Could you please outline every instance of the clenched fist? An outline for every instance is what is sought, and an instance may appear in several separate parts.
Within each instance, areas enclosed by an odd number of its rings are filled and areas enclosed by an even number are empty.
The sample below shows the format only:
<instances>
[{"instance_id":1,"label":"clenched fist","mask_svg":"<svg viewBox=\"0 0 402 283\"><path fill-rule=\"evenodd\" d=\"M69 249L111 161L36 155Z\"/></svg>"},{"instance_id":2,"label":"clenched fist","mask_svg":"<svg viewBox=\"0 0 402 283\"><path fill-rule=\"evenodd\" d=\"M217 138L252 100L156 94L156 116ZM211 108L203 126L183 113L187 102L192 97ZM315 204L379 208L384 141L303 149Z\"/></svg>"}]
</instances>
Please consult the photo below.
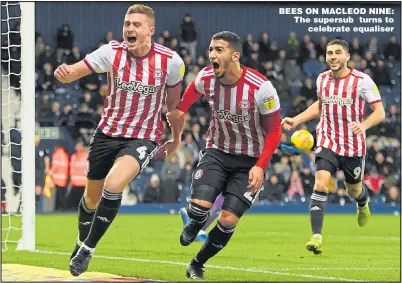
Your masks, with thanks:
<instances>
[{"instance_id":1,"label":"clenched fist","mask_svg":"<svg viewBox=\"0 0 402 283\"><path fill-rule=\"evenodd\" d=\"M298 125L298 123L295 118L286 117L282 119L281 123L283 127L286 131L289 131L295 129Z\"/></svg>"},{"instance_id":2,"label":"clenched fist","mask_svg":"<svg viewBox=\"0 0 402 283\"><path fill-rule=\"evenodd\" d=\"M69 83L70 81L70 76L72 73L72 69L66 64L62 64L55 70L54 75L56 78L58 80L63 83Z\"/></svg>"}]
</instances>

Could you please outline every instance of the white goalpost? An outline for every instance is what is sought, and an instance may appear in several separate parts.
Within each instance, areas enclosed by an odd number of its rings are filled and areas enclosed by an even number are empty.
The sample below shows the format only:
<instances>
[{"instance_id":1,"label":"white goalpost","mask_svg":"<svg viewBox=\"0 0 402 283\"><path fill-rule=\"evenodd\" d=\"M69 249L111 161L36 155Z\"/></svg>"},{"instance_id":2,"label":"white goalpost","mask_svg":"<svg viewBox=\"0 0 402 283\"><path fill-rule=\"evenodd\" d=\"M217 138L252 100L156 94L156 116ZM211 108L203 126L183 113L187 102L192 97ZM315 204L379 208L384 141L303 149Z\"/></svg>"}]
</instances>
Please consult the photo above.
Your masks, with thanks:
<instances>
[{"instance_id":1,"label":"white goalpost","mask_svg":"<svg viewBox=\"0 0 402 283\"><path fill-rule=\"evenodd\" d=\"M7 60L2 60L2 129L5 138L4 151L8 152L8 156L2 156L2 177L6 185L0 189L5 190L6 213L2 213L2 251L8 250L8 243L17 244L16 250L35 250L35 2L1 2L2 41L7 38L7 46L2 45L2 52L6 52ZM14 196L13 190L14 182L11 172L19 173L11 167L12 160L21 160L21 183L18 194ZM10 137L10 130L20 131L21 137L21 144L15 143ZM16 45L10 41L10 35L20 33L21 45ZM20 76L20 88L11 82L11 76ZM21 156L13 156L12 146L20 146ZM12 48L20 48L20 58L12 57ZM11 68L12 64L21 64L21 72L17 73ZM20 30L13 30L13 24L20 22ZM19 89L21 93L21 101L19 102L16 93ZM4 70L3 63L7 66L9 70ZM19 205L21 214L17 213ZM16 122L20 118L19 126Z\"/></svg>"}]
</instances>

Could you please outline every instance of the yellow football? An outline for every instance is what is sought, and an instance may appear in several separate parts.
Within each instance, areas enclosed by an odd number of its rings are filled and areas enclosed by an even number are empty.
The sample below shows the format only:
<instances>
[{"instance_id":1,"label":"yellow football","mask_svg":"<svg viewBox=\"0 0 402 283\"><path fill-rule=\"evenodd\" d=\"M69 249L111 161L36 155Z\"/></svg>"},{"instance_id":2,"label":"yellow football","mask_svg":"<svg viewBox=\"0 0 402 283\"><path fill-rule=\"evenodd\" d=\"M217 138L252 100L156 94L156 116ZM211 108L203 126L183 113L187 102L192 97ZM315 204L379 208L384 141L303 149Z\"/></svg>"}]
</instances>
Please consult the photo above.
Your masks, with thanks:
<instances>
[{"instance_id":1,"label":"yellow football","mask_svg":"<svg viewBox=\"0 0 402 283\"><path fill-rule=\"evenodd\" d=\"M313 148L314 144L314 139L312 135L309 131L303 129L297 131L292 134L291 139L291 143L298 149L304 152L308 152L309 151Z\"/></svg>"}]
</instances>

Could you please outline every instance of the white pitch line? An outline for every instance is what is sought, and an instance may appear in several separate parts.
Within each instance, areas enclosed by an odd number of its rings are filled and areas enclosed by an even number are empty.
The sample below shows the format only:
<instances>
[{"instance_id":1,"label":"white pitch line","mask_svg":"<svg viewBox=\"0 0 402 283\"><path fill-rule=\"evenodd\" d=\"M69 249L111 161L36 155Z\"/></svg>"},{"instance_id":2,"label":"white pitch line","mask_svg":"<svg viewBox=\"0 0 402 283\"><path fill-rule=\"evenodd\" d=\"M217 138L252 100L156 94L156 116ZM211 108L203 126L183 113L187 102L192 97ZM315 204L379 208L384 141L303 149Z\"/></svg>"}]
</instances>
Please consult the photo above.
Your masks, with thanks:
<instances>
[{"instance_id":1,"label":"white pitch line","mask_svg":"<svg viewBox=\"0 0 402 283\"><path fill-rule=\"evenodd\" d=\"M383 268L373 267L364 267L360 268L358 267L354 268L346 267L336 267L332 268L332 267L327 268L323 267L310 267L312 268L306 267L302 267L298 268L275 268L271 270L282 271L286 271L299 270L303 271L314 270L323 270L321 271L327 270L334 271L332 270L351 271L358 271L371 270L382 271L391 270L400 271L400 267L387 267Z\"/></svg>"},{"instance_id":2,"label":"white pitch line","mask_svg":"<svg viewBox=\"0 0 402 283\"><path fill-rule=\"evenodd\" d=\"M383 236L361 236L357 235L353 236L347 235L341 235L329 234L328 237L333 238L340 238L357 239L376 240L382 240L401 241L401 237L395 237L389 236L391 237ZM293 236L297 234L282 232L275 232L271 231L273 232L262 232L262 234L266 234L266 235L275 237L276 236L280 237L287 236ZM259 232L256 233L260 234Z\"/></svg>"},{"instance_id":3,"label":"white pitch line","mask_svg":"<svg viewBox=\"0 0 402 283\"><path fill-rule=\"evenodd\" d=\"M364 280L327 276L321 276L305 274L301 274L284 272L275 271L258 268L242 268L227 266L205 265L205 267L219 269L223 269L237 271L241 271L257 273L272 274L276 275L289 276L309 278L331 280L343 281L354 282L364 282ZM160 260L143 259L135 258L131 258L108 256L95 255L92 257L97 258L108 259L113 260L128 261L145 262L166 264L183 266L187 266L189 263ZM35 253L49 254L58 255L66 255L70 257L71 253L65 252L57 252L40 250L36 250Z\"/></svg>"},{"instance_id":4,"label":"white pitch line","mask_svg":"<svg viewBox=\"0 0 402 283\"><path fill-rule=\"evenodd\" d=\"M401 241L401 238L399 237L395 237L377 236L359 236L335 235L328 235L328 237L340 238L357 239L377 240L386 240L397 241Z\"/></svg>"}]
</instances>

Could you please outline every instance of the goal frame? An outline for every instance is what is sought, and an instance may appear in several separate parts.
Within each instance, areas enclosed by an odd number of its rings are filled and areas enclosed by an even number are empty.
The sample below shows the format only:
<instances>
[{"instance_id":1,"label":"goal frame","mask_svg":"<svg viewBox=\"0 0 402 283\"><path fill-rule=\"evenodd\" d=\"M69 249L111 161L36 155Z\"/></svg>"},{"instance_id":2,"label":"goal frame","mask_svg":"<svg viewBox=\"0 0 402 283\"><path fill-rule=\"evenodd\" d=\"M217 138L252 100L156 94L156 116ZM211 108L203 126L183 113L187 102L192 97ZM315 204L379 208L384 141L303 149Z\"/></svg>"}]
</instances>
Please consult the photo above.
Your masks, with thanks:
<instances>
[{"instance_id":1,"label":"goal frame","mask_svg":"<svg viewBox=\"0 0 402 283\"><path fill-rule=\"evenodd\" d=\"M35 250L35 47L35 2L20 2L21 18L20 26L21 44L21 134L22 138L21 149L21 159L22 170L21 174L22 182L21 186L22 202L21 208L22 218L22 235L17 245L17 250L26 250L31 251Z\"/></svg>"}]
</instances>

